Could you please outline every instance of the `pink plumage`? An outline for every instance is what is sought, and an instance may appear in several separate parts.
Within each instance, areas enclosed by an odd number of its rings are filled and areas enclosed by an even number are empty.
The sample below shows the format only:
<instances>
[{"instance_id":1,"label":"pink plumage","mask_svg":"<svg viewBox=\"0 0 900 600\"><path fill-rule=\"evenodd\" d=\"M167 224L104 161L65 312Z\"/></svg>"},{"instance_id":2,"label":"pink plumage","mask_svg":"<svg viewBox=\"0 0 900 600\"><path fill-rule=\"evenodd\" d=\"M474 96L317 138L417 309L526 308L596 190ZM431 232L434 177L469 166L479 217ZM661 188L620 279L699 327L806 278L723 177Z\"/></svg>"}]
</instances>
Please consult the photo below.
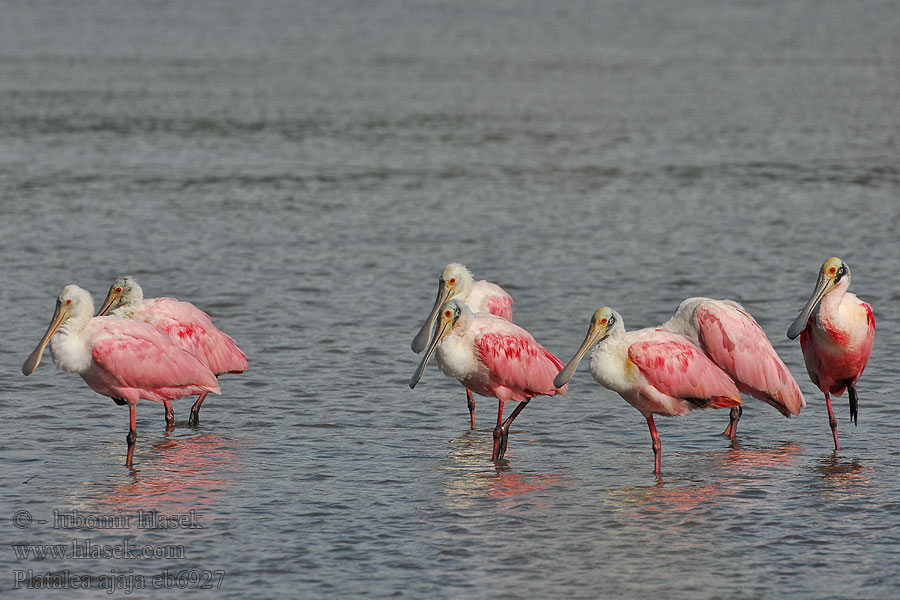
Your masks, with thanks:
<instances>
[{"instance_id":1,"label":"pink plumage","mask_svg":"<svg viewBox=\"0 0 900 600\"><path fill-rule=\"evenodd\" d=\"M51 324L39 343L23 364L22 373L29 375L37 368L46 345L50 342L52 358L59 369L79 374L94 391L112 398L119 404L128 404L130 416L126 465L131 466L136 439L136 406L140 398L164 403L169 417L171 400L186 396L220 392L216 376L198 359L172 342L167 336L149 324L112 317L92 317L93 303L89 293L76 285L68 285L59 295Z\"/></svg>"},{"instance_id":2,"label":"pink plumage","mask_svg":"<svg viewBox=\"0 0 900 600\"><path fill-rule=\"evenodd\" d=\"M739 393L733 381L703 355L703 353L686 339L659 330L655 340L635 342L628 347L628 357L638 368L649 384L664 395L686 401L681 407L718 408L737 405L734 399ZM667 414L661 411L653 411L659 414Z\"/></svg>"},{"instance_id":3,"label":"pink plumage","mask_svg":"<svg viewBox=\"0 0 900 600\"><path fill-rule=\"evenodd\" d=\"M500 317L510 321L513 321L513 298L504 290L500 286L485 280L480 280L475 283L467 299L463 300L474 313L486 312Z\"/></svg>"},{"instance_id":4,"label":"pink plumage","mask_svg":"<svg viewBox=\"0 0 900 600\"><path fill-rule=\"evenodd\" d=\"M420 364L410 381L410 388L417 384L431 355L436 352L440 368L447 376L455 378L468 389L482 395L496 397L499 403L497 425L493 431L494 441L492 460L503 459L511 423L532 398L539 395L551 396L566 393L566 385L555 386L552 380L562 364L555 356L544 348L524 329L500 317L486 313L473 313L466 304L454 299L446 302L440 308L439 320ZM511 400L519 402L511 415L504 422L503 417L504 403Z\"/></svg>"},{"instance_id":5,"label":"pink plumage","mask_svg":"<svg viewBox=\"0 0 900 600\"><path fill-rule=\"evenodd\" d=\"M85 329L83 334L91 350L91 362L88 368L80 373L89 386L99 393L114 398L122 398L135 405L139 398L155 401L162 401L211 392L220 393L219 385L213 373L194 356L174 345L166 336L147 324L110 317L93 318Z\"/></svg>"},{"instance_id":6,"label":"pink plumage","mask_svg":"<svg viewBox=\"0 0 900 600\"><path fill-rule=\"evenodd\" d=\"M684 300L672 316L662 327L670 331L686 335L696 341L705 354L737 384L739 390L773 406L786 417L799 414L806 402L794 377L772 346L764 331L744 307L733 301L697 297ZM741 410L738 406L732 411L730 423L723 433L734 439Z\"/></svg>"},{"instance_id":7,"label":"pink plumage","mask_svg":"<svg viewBox=\"0 0 900 600\"><path fill-rule=\"evenodd\" d=\"M738 390L733 381L705 355L690 337L660 328L649 328L626 332L620 313L603 306L595 312L584 340L571 359L555 377L554 384L558 386L569 381L574 374L579 363L591 347L596 344L590 360L590 369L595 381L615 392L645 416L652 437L655 460L655 473L659 474L661 466L661 446L653 415L675 416L686 414L697 408L718 408L739 406L741 402Z\"/></svg>"},{"instance_id":8,"label":"pink plumage","mask_svg":"<svg viewBox=\"0 0 900 600\"><path fill-rule=\"evenodd\" d=\"M190 303L172 298L143 299L143 291L133 277L127 276L114 281L97 315L111 314L124 319L130 319L146 323L168 336L171 342L189 352L204 364L216 375L227 373L243 373L248 367L246 356L237 345L234 339L215 327L209 315ZM199 426L199 410L206 396L203 392L192 407L188 423L192 426ZM166 402L166 419L168 426L174 427L174 415L170 404Z\"/></svg>"},{"instance_id":9,"label":"pink plumage","mask_svg":"<svg viewBox=\"0 0 900 600\"><path fill-rule=\"evenodd\" d=\"M830 322L824 321L820 331L826 335L818 334L814 325L810 324L800 335L800 342L808 373L814 384L823 392L829 392L840 397L849 385L855 385L861 377L870 357L874 341L875 322L871 306L867 303L859 302L865 313L865 332L861 337L861 343L851 344L852 337Z\"/></svg>"},{"instance_id":10,"label":"pink plumage","mask_svg":"<svg viewBox=\"0 0 900 600\"><path fill-rule=\"evenodd\" d=\"M234 339L214 326L209 315L190 303L172 298L156 298L143 301L134 311L131 318L151 325L167 335L172 341L198 358L215 374L234 373L242 373L249 367L245 353L238 347Z\"/></svg>"},{"instance_id":11,"label":"pink plumage","mask_svg":"<svg viewBox=\"0 0 900 600\"><path fill-rule=\"evenodd\" d=\"M482 328L482 334L474 336L474 349L483 368L461 381L470 389L482 395L491 396L504 400L522 401L538 395L548 395L565 394L566 387L558 388L553 385L553 378L562 366L562 362L538 343L527 331L498 317L488 318L480 317L481 321L473 326Z\"/></svg>"}]
</instances>

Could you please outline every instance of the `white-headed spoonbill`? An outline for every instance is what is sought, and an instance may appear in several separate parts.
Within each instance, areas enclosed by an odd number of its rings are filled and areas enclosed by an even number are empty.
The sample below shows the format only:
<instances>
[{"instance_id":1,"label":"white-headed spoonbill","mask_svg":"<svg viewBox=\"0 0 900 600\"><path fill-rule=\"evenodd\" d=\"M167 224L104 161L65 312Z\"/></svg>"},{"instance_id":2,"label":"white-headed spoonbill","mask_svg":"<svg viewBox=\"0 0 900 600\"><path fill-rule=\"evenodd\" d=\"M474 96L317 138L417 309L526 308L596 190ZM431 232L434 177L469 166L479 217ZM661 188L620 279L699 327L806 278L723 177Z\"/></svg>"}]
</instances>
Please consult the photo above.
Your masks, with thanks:
<instances>
[{"instance_id":1,"label":"white-headed spoonbill","mask_svg":"<svg viewBox=\"0 0 900 600\"><path fill-rule=\"evenodd\" d=\"M197 358L217 376L226 373L243 373L248 367L246 356L238 347L234 339L215 327L209 315L190 303L172 298L159 298L144 300L142 288L132 276L126 276L116 280L110 288L97 316L109 314L117 317L145 322L167 335L174 344L181 347ZM188 425L199 426L199 409L207 394L203 392L192 406ZM164 400L167 427L174 427L174 416L170 401Z\"/></svg>"},{"instance_id":2,"label":"white-headed spoonbill","mask_svg":"<svg viewBox=\"0 0 900 600\"><path fill-rule=\"evenodd\" d=\"M475 281L470 271L462 264L450 263L443 270L439 278L439 286L437 296L430 314L411 343L413 352L420 353L426 346L439 310L450 299L457 299L463 302L475 313L490 313L512 321L513 298L497 284L484 280ZM471 390L466 388L467 403L470 414L471 429L475 430L474 399Z\"/></svg>"},{"instance_id":3,"label":"white-headed spoonbill","mask_svg":"<svg viewBox=\"0 0 900 600\"><path fill-rule=\"evenodd\" d=\"M733 381L707 357L690 338L660 328L648 328L626 332L621 315L608 307L602 307L593 314L587 334L581 346L553 381L558 386L569 381L587 350L597 344L590 361L590 371L597 382L609 389L618 393L646 418L651 434L655 459L655 474L660 474L661 446L653 415L674 416L683 415L697 408L718 408L739 406L741 402L738 390Z\"/></svg>"},{"instance_id":4,"label":"white-headed spoonbill","mask_svg":"<svg viewBox=\"0 0 900 600\"><path fill-rule=\"evenodd\" d=\"M130 411L130 429L126 438L128 445L126 465L131 467L136 437L136 405L141 398L153 401L163 401L210 392L220 393L215 375L196 358L171 342L169 338L148 324L114 317L93 317L93 300L87 291L75 285L67 285L59 295L51 323L41 340L22 366L22 372L29 376L38 366L45 347L49 341L53 361L59 369L79 374L94 391L112 398L119 404L128 404Z\"/></svg>"},{"instance_id":5,"label":"white-headed spoonbill","mask_svg":"<svg viewBox=\"0 0 900 600\"><path fill-rule=\"evenodd\" d=\"M553 377L563 365L561 361L543 347L524 329L503 318L485 313L473 313L465 303L452 299L441 305L439 319L421 362L410 380L410 387L414 388L420 379L427 363L435 350L440 368L447 376L456 378L468 389L485 396L496 397L499 402L497 424L493 432L493 444L492 461L503 459L511 423L533 397L540 395L552 396L566 393L566 385L554 386ZM503 420L504 403L509 400L520 402L508 418Z\"/></svg>"}]
</instances>

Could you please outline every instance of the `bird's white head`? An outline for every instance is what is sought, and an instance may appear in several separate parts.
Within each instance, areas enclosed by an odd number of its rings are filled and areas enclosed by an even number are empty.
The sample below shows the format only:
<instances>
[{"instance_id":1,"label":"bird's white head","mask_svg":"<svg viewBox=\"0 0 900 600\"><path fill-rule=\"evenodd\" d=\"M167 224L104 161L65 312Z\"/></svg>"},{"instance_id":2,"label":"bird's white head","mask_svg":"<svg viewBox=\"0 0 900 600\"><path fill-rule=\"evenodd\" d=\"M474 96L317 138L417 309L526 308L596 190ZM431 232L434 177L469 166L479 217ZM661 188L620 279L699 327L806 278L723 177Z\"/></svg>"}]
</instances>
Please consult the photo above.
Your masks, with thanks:
<instances>
[{"instance_id":1,"label":"bird's white head","mask_svg":"<svg viewBox=\"0 0 900 600\"><path fill-rule=\"evenodd\" d=\"M93 312L93 300L88 292L76 285L67 285L58 296L55 311L47 330L36 347L23 364L22 369L23 374L29 375L35 370L39 363L44 349L54 334L60 330L77 332L84 328L91 319Z\"/></svg>"},{"instance_id":2,"label":"bird's white head","mask_svg":"<svg viewBox=\"0 0 900 600\"><path fill-rule=\"evenodd\" d=\"M814 291L807 303L792 323L787 332L787 338L794 339L805 329L811 315L825 295L837 289L846 290L850 282L850 269L839 257L831 257L824 262L819 273Z\"/></svg>"},{"instance_id":3,"label":"bird's white head","mask_svg":"<svg viewBox=\"0 0 900 600\"><path fill-rule=\"evenodd\" d=\"M125 307L125 311L132 311L138 307L143 301L143 294L142 289L133 276L127 276L116 279L111 286L105 299L96 315L103 316L120 308Z\"/></svg>"},{"instance_id":4,"label":"bird's white head","mask_svg":"<svg viewBox=\"0 0 900 600\"><path fill-rule=\"evenodd\" d=\"M440 307L440 315L435 327L429 344L425 351L423 358L410 380L410 387L414 388L420 379L427 363L441 342L457 327L463 326L471 312L465 304L455 299L450 299Z\"/></svg>"},{"instance_id":5,"label":"bird's white head","mask_svg":"<svg viewBox=\"0 0 900 600\"><path fill-rule=\"evenodd\" d=\"M413 340L410 348L417 353L424 349L438 313L447 301L454 298L465 302L474 287L474 280L470 272L464 265L457 263L450 263L443 270L439 279L439 288L435 302L428 317Z\"/></svg>"},{"instance_id":6,"label":"bird's white head","mask_svg":"<svg viewBox=\"0 0 900 600\"><path fill-rule=\"evenodd\" d=\"M449 263L443 270L440 279L442 285L446 287L449 293L448 298L458 298L465 301L471 292L474 285L474 279L471 273L464 265L457 263Z\"/></svg>"},{"instance_id":7,"label":"bird's white head","mask_svg":"<svg viewBox=\"0 0 900 600\"><path fill-rule=\"evenodd\" d=\"M554 386L560 387L568 382L574 375L578 365L586 353L592 346L613 334L624 330L624 325L620 314L608 307L601 307L595 311L592 316L588 331L583 342L571 359L556 376L554 380Z\"/></svg>"}]
</instances>

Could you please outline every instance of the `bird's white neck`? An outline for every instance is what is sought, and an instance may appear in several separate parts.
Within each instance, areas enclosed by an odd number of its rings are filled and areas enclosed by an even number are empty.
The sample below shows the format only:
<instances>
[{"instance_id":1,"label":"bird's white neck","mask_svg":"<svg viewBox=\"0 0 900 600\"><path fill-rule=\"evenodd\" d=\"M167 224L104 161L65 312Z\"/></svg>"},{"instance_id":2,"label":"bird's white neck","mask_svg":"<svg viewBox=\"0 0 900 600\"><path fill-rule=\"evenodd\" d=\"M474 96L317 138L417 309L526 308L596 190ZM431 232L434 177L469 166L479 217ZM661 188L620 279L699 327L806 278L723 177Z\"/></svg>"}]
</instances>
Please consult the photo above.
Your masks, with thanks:
<instances>
[{"instance_id":1,"label":"bird's white neck","mask_svg":"<svg viewBox=\"0 0 900 600\"><path fill-rule=\"evenodd\" d=\"M84 334L86 323L82 323L78 329L71 327L71 323L65 323L57 332L50 341L50 352L54 363L59 369L70 372L81 373L87 370L90 366L92 359L90 346Z\"/></svg>"}]
</instances>

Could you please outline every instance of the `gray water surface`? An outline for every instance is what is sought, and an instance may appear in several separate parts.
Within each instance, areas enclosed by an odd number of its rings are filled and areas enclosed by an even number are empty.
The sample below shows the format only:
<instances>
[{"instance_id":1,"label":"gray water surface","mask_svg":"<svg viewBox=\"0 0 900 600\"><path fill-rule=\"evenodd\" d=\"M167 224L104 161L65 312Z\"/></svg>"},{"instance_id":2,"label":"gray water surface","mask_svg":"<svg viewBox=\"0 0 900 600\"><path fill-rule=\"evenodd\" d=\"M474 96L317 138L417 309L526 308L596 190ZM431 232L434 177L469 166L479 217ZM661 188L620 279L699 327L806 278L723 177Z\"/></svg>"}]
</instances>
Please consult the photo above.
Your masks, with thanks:
<instances>
[{"instance_id":1,"label":"gray water surface","mask_svg":"<svg viewBox=\"0 0 900 600\"><path fill-rule=\"evenodd\" d=\"M894 598L900 585L900 465L896 450L897 265L900 258L900 5L893 2L488 2L73 2L3 2L0 14L0 300L5 309L0 321L0 480L0 591L80 578L88 589L32 590L28 596L79 598L146 579L129 597L180 597L205 574L216 575L195 597L790 598ZM799 381L809 407L792 420L749 398L735 443L721 437L727 410L657 420L663 445L663 476L656 478L646 421L619 397L595 384L583 363L566 397L536 398L515 422L505 463L489 462L496 401L478 398L478 430L469 431L463 389L431 363L414 391L406 385L419 360L408 346L430 307L438 274L452 260L505 287L515 298L515 320L564 361L579 346L594 308L610 305L634 328L659 324L688 296L733 297L756 316ZM123 467L128 411L87 388L80 377L55 371L49 356L28 379L18 369L48 324L57 293L68 282L88 288L98 303L115 276L136 275L148 297L175 296L202 307L249 355L246 374L221 376L223 394L205 402L199 430L187 427L190 399L175 402L177 428L167 434L160 405L140 403L134 470ZM818 267L833 254L852 266L852 290L875 307L877 334L871 361L860 383L860 425L849 423L846 398L835 400L842 449L835 455L822 396L807 378L798 344L783 334L812 291ZM160 559L19 557L14 545L85 545L132 545L175 554ZM55 527L54 514L131 517L124 529ZM200 527L143 528L137 516L155 510L160 515L196 517ZM165 571L177 578L149 589Z\"/></svg>"}]
</instances>

